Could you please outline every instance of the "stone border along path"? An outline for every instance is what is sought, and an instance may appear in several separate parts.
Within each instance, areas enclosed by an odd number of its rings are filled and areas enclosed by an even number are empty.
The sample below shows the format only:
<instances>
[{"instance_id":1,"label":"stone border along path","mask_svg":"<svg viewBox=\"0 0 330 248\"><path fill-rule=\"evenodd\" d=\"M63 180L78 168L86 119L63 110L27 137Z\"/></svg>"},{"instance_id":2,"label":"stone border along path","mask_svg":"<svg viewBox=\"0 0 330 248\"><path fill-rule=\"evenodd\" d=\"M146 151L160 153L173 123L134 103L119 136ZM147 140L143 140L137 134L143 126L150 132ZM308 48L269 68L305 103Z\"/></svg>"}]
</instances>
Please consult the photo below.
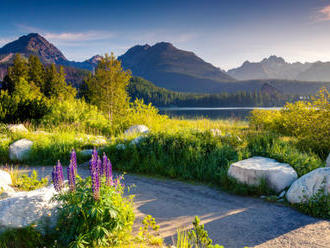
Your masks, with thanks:
<instances>
[{"instance_id":1,"label":"stone border along path","mask_svg":"<svg viewBox=\"0 0 330 248\"><path fill-rule=\"evenodd\" d=\"M279 204L267 202L258 198L244 197L233 195L212 189L206 186L193 185L173 180L163 180L129 174L125 176L125 185L135 185L130 192L135 195L136 216L137 220L133 230L137 231L144 216L151 214L160 226L160 235L165 238L166 243L171 244L178 227L190 227L195 215L199 216L204 224L214 242L223 245L227 248L236 247L281 247L306 247L310 248L317 247L330 247L330 221L317 219L303 214L293 209ZM29 167L29 170L36 169L42 177L51 175L52 167ZM89 169L80 167L78 171L82 177L89 175Z\"/></svg>"}]
</instances>

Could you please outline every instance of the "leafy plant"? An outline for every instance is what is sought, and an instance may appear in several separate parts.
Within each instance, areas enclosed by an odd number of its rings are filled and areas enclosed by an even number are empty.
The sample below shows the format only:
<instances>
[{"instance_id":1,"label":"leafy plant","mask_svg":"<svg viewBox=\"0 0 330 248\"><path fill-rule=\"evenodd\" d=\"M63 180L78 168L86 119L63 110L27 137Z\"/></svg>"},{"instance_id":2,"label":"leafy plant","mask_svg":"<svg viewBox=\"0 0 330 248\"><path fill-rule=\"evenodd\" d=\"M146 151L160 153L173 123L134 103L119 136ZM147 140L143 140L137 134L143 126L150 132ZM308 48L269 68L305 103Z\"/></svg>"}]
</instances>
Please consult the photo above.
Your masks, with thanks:
<instances>
[{"instance_id":1,"label":"leafy plant","mask_svg":"<svg viewBox=\"0 0 330 248\"><path fill-rule=\"evenodd\" d=\"M16 189L24 191L29 191L33 190L46 186L48 183L48 178L41 178L39 181L38 176L38 174L34 169L30 176L26 174L19 174L17 178L13 180L13 185Z\"/></svg>"},{"instance_id":2,"label":"leafy plant","mask_svg":"<svg viewBox=\"0 0 330 248\"><path fill-rule=\"evenodd\" d=\"M133 202L133 196L124 197L124 187L121 183L121 178L117 178L113 182L112 175L111 163L104 154L103 159L103 163L97 155L96 148L94 150L90 166L91 177L84 179L77 176L75 151L72 152L71 160L68 172L69 190L63 191L63 171L60 162L54 169L52 175L55 187L60 193L55 196L54 200L61 202L57 227L59 238L63 244L72 247L101 247L118 244L123 241L130 232L134 221Z\"/></svg>"},{"instance_id":3,"label":"leafy plant","mask_svg":"<svg viewBox=\"0 0 330 248\"><path fill-rule=\"evenodd\" d=\"M217 244L212 246L212 240L208 237L208 233L205 229L203 224L200 224L200 220L197 215L196 217L195 215L195 219L193 222L193 228L192 230L187 232L187 233L183 231L178 231L177 246L177 248L222 248L224 247Z\"/></svg>"}]
</instances>

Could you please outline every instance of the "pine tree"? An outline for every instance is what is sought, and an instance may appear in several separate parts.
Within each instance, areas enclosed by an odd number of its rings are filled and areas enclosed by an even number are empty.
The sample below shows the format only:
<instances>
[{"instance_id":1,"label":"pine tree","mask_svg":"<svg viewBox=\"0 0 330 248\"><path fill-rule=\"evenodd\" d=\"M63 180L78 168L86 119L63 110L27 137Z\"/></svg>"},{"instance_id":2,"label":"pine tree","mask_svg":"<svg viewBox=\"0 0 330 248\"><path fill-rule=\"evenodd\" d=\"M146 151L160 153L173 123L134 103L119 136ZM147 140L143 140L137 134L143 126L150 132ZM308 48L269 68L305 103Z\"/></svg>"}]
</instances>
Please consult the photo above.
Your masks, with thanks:
<instances>
[{"instance_id":1,"label":"pine tree","mask_svg":"<svg viewBox=\"0 0 330 248\"><path fill-rule=\"evenodd\" d=\"M113 53L110 55L106 54L104 58L100 61L96 69L94 76L87 80L87 83L90 94L89 98L92 104L94 104L100 108L103 111L108 114L109 121L111 122L117 117L125 113L129 106L129 99L127 91L126 92L131 76L131 71L124 71L121 65L121 62L114 57Z\"/></svg>"},{"instance_id":2,"label":"pine tree","mask_svg":"<svg viewBox=\"0 0 330 248\"><path fill-rule=\"evenodd\" d=\"M44 66L41 62L39 58L36 56L32 55L29 57L28 64L28 80L29 82L33 82L36 86L40 88L41 91L44 91L45 83L45 70Z\"/></svg>"},{"instance_id":3,"label":"pine tree","mask_svg":"<svg viewBox=\"0 0 330 248\"><path fill-rule=\"evenodd\" d=\"M72 87L66 83L65 74L63 67L60 67L60 71L58 72L56 67L54 63L51 66L46 69L46 79L44 89L44 93L47 97L61 99L61 100L73 98L76 96L76 90Z\"/></svg>"},{"instance_id":4,"label":"pine tree","mask_svg":"<svg viewBox=\"0 0 330 248\"><path fill-rule=\"evenodd\" d=\"M8 77L5 77L4 84L4 89L7 90L8 90L9 94L13 94L12 93L15 89L15 85L19 82L20 78L22 78L27 79L28 71L28 67L25 59L21 57L21 55L20 54L16 54L13 63L13 65L8 68Z\"/></svg>"}]
</instances>

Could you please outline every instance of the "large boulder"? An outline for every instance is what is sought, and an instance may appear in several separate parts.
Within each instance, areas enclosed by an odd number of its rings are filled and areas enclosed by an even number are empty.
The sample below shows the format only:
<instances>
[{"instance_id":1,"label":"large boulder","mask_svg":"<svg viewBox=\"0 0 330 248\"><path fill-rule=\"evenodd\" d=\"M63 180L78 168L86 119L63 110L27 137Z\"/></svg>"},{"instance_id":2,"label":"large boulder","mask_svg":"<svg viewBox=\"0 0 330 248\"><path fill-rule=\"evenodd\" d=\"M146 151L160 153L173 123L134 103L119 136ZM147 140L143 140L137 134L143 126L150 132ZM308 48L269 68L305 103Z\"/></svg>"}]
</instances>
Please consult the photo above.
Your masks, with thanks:
<instances>
[{"instance_id":1,"label":"large boulder","mask_svg":"<svg viewBox=\"0 0 330 248\"><path fill-rule=\"evenodd\" d=\"M326 161L326 167L330 167L330 152L329 154Z\"/></svg>"},{"instance_id":2,"label":"large boulder","mask_svg":"<svg viewBox=\"0 0 330 248\"><path fill-rule=\"evenodd\" d=\"M228 175L236 179L241 183L247 184L253 186L259 185L261 180L264 179L269 187L273 190L278 193L287 187L291 185L293 181L297 180L297 174L295 170L288 164L280 163L273 159L261 157L253 157L235 163L231 165L228 171Z\"/></svg>"},{"instance_id":3,"label":"large boulder","mask_svg":"<svg viewBox=\"0 0 330 248\"><path fill-rule=\"evenodd\" d=\"M7 126L8 130L12 132L28 132L28 131L23 124L10 124L8 125Z\"/></svg>"},{"instance_id":4,"label":"large boulder","mask_svg":"<svg viewBox=\"0 0 330 248\"><path fill-rule=\"evenodd\" d=\"M301 177L292 184L288 191L286 195L287 200L291 203L300 203L308 201L310 199L321 190L326 194L330 194L330 168L326 167L327 168L319 168L312 171L308 173Z\"/></svg>"},{"instance_id":5,"label":"large boulder","mask_svg":"<svg viewBox=\"0 0 330 248\"><path fill-rule=\"evenodd\" d=\"M123 133L126 135L131 135L141 133L147 133L149 132L149 128L147 126L143 125L134 125L136 126L132 126Z\"/></svg>"},{"instance_id":6,"label":"large boulder","mask_svg":"<svg viewBox=\"0 0 330 248\"><path fill-rule=\"evenodd\" d=\"M12 180L10 175L7 171L1 170L0 171L0 185L10 185L12 184Z\"/></svg>"},{"instance_id":7,"label":"large boulder","mask_svg":"<svg viewBox=\"0 0 330 248\"><path fill-rule=\"evenodd\" d=\"M8 197L8 195L15 192L15 190L9 185L12 185L12 181L11 177L9 173L3 170L0 170L0 199L7 197Z\"/></svg>"},{"instance_id":8,"label":"large boulder","mask_svg":"<svg viewBox=\"0 0 330 248\"><path fill-rule=\"evenodd\" d=\"M32 141L26 139L22 139L20 140L19 140L10 145L9 150L9 156L11 160L16 161L23 161L27 159L28 159L33 143Z\"/></svg>"},{"instance_id":9,"label":"large boulder","mask_svg":"<svg viewBox=\"0 0 330 248\"><path fill-rule=\"evenodd\" d=\"M41 231L42 231L45 224L49 225L51 227L55 226L56 222L56 216L58 203L50 201L56 192L52 184L50 186L39 189L33 191L25 192L19 192L12 194L10 198L0 200L0 230L11 228L16 228L25 227L31 224L37 224Z\"/></svg>"}]
</instances>

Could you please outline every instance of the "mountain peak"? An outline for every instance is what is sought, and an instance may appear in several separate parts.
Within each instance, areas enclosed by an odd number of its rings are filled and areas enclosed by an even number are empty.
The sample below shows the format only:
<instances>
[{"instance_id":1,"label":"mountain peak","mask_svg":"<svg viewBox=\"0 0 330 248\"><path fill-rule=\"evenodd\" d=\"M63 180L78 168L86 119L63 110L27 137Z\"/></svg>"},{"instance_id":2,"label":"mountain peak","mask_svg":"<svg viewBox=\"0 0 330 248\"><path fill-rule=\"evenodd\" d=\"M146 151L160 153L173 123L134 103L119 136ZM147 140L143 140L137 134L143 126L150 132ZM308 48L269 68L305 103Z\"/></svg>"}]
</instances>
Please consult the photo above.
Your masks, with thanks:
<instances>
[{"instance_id":1,"label":"mountain peak","mask_svg":"<svg viewBox=\"0 0 330 248\"><path fill-rule=\"evenodd\" d=\"M38 33L30 33L30 34L22 36L18 39L14 41L9 43L0 49L0 55L3 55L13 53L19 53L28 58L30 55L35 55L39 57L43 63L55 63L61 61L65 61L67 60L64 56L61 51L57 49L57 48Z\"/></svg>"},{"instance_id":2,"label":"mountain peak","mask_svg":"<svg viewBox=\"0 0 330 248\"><path fill-rule=\"evenodd\" d=\"M269 56L269 57L262 60L261 63L271 63L282 64L286 64L286 62L282 57L274 56L276 55L273 55Z\"/></svg>"}]
</instances>

